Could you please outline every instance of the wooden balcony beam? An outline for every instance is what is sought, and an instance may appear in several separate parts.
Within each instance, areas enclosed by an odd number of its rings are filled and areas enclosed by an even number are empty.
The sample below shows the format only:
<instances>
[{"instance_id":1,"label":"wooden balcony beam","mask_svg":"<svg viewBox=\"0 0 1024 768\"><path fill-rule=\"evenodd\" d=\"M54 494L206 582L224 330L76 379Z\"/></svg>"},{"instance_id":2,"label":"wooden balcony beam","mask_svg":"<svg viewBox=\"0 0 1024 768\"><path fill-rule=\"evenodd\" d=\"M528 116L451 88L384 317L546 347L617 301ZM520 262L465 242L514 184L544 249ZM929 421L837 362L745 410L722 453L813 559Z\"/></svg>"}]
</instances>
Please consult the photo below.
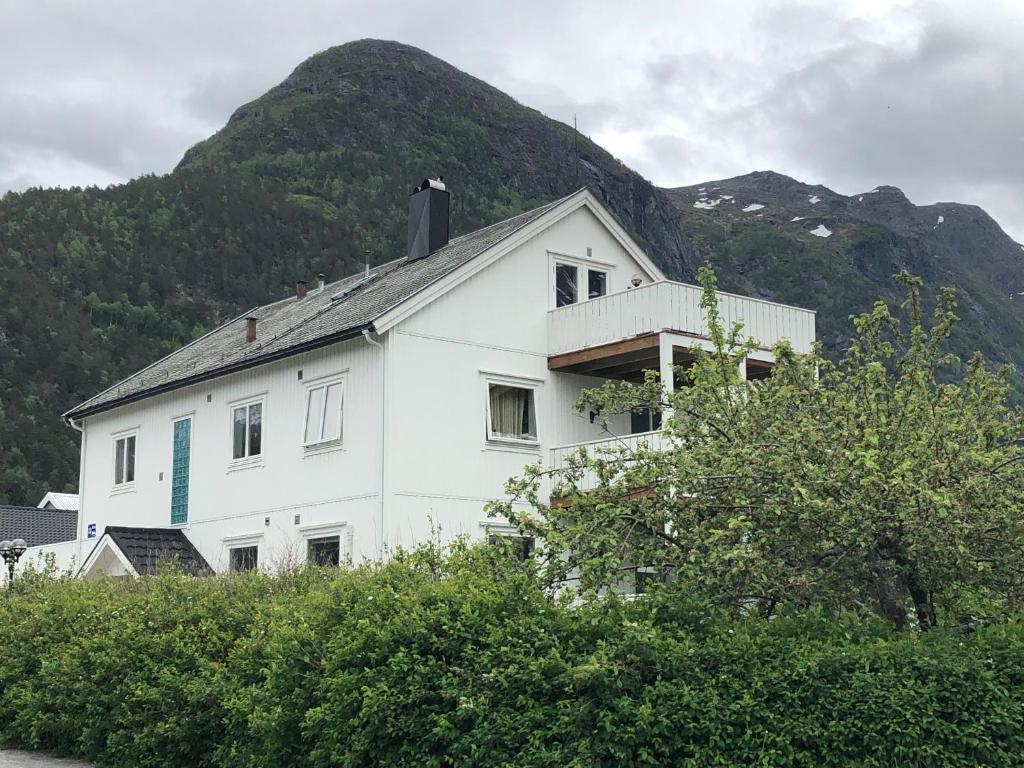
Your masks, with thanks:
<instances>
[{"instance_id":1,"label":"wooden balcony beam","mask_svg":"<svg viewBox=\"0 0 1024 768\"><path fill-rule=\"evenodd\" d=\"M548 361L548 369L572 372L581 372L580 369L598 370L602 367L611 367L630 360L620 359L641 352L655 351L651 357L656 359L659 346L659 333L652 333L572 352L549 356ZM643 355L638 359L644 359Z\"/></svg>"}]
</instances>

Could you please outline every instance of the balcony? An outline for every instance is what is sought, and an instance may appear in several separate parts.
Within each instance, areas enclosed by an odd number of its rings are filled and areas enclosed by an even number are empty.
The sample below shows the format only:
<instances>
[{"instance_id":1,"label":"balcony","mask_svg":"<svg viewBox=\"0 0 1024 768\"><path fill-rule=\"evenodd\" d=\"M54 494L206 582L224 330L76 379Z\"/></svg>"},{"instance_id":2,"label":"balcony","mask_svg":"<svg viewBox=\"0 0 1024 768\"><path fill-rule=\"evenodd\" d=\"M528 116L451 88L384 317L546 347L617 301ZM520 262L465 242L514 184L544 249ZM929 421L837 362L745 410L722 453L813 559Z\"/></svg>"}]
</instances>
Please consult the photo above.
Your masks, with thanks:
<instances>
[{"instance_id":1,"label":"balcony","mask_svg":"<svg viewBox=\"0 0 1024 768\"><path fill-rule=\"evenodd\" d=\"M619 437L613 437L585 442L566 445L553 448L549 450L549 469L557 471L564 470L568 465L568 457L577 453L580 448L585 448L591 456L599 456L604 452L615 451L619 449L636 450L642 446L659 451L667 446L667 439L660 431L652 431ZM581 490L588 490L597 486L597 478L593 472L586 472L580 481L579 486Z\"/></svg>"},{"instance_id":2,"label":"balcony","mask_svg":"<svg viewBox=\"0 0 1024 768\"><path fill-rule=\"evenodd\" d=\"M621 366L634 361L650 362L659 358L659 349L667 339L668 348L683 348L707 339L707 325L700 306L701 287L671 281L661 281L552 310L548 314L549 369L570 370L602 358L611 364ZM815 336L815 315L813 311L733 294L719 292L721 315L727 327L738 320L744 324L744 333L756 339L761 350L768 352L776 342L787 338L797 352L809 352Z\"/></svg>"}]
</instances>

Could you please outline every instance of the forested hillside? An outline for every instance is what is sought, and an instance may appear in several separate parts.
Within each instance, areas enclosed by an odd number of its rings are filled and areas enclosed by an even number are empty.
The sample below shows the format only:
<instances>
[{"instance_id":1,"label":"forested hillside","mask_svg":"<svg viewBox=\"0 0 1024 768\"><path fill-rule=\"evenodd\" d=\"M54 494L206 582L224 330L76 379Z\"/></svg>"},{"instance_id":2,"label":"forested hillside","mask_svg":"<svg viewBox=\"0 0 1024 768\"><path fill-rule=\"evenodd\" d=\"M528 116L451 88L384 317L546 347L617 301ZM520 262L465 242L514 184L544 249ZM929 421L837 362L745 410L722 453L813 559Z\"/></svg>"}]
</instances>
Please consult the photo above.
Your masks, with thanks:
<instances>
[{"instance_id":1,"label":"forested hillside","mask_svg":"<svg viewBox=\"0 0 1024 768\"><path fill-rule=\"evenodd\" d=\"M45 490L74 490L78 480L78 436L59 419L62 412L243 309L283 296L296 279L347 274L359 269L366 259L384 260L403 255L406 194L425 175L444 175L452 191L452 231L459 234L586 186L604 202L670 276L690 280L703 257L720 264L722 286L814 307L830 348L840 346L850 314L889 292L888 277L902 263L926 277L928 289L950 279L968 294L960 348L977 346L996 359L1016 363L1024 359L1021 306L1008 295L1020 289L1017 263L1002 257L998 271L982 268L1002 232L963 230L956 240L925 250L919 233L905 231L906 209L856 221L826 241L761 217L731 219L713 210L693 207L698 191L657 189L587 138L421 50L391 42L366 40L335 47L307 60L276 88L237 110L223 130L191 149L171 175L143 177L108 189L34 190L2 197L0 210L0 503L35 503ZM766 182L745 177L753 199Z\"/></svg>"}]
</instances>

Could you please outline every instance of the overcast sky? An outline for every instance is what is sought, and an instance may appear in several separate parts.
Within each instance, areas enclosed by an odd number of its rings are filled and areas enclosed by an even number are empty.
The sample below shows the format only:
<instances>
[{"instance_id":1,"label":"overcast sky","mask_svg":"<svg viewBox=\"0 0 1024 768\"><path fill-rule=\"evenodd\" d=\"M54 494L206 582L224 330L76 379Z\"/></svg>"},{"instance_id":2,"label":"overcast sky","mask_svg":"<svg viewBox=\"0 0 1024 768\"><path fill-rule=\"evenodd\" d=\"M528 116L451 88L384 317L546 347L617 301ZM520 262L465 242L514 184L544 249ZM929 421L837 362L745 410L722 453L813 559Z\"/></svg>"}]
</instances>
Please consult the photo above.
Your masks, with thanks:
<instances>
[{"instance_id":1,"label":"overcast sky","mask_svg":"<svg viewBox=\"0 0 1024 768\"><path fill-rule=\"evenodd\" d=\"M315 51L363 37L389 38L419 46L553 117L570 123L576 113L580 129L658 185L676 186L770 168L850 195L885 183L901 187L915 203L955 201L982 205L1020 242L1024 236L1024 0L974 0L922 2L759 0L645 2L528 0L505 1L261 0L90 0L0 0L0 189L116 183L146 172L168 173L188 147L221 127L236 107L268 90Z\"/></svg>"}]
</instances>

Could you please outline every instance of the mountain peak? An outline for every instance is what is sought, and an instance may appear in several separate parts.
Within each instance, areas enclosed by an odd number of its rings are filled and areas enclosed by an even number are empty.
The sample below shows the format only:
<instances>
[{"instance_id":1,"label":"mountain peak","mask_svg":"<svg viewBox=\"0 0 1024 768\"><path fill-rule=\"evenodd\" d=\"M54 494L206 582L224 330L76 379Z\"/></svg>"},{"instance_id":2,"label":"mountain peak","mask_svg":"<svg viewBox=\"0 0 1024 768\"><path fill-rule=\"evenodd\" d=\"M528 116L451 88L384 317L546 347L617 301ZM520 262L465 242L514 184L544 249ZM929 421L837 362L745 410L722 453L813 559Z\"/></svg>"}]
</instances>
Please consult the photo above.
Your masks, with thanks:
<instances>
[{"instance_id":1,"label":"mountain peak","mask_svg":"<svg viewBox=\"0 0 1024 768\"><path fill-rule=\"evenodd\" d=\"M877 199L911 204L909 200L901 189L895 186L889 185L879 185L869 192L863 194L869 194L876 195Z\"/></svg>"},{"instance_id":2,"label":"mountain peak","mask_svg":"<svg viewBox=\"0 0 1024 768\"><path fill-rule=\"evenodd\" d=\"M236 111L224 128L188 151L177 168L227 167L256 163L282 176L307 173L314 165L333 187L344 186L353 200L343 203L357 209L367 207L366 189L375 188L375 203L396 212L404 209L407 185L429 174L443 174L453 191L453 231L479 226L587 186L647 249L663 254L670 274L680 278L695 273L692 251L672 205L661 191L572 128L524 106L505 93L414 46L387 40L364 39L329 48L306 59L284 81ZM303 190L305 204L318 208L328 191ZM394 242L399 232L379 233L380 224L366 222L365 229ZM367 169L384 164L388 172L366 180ZM484 210L481 202L498 196L506 202Z\"/></svg>"}]
</instances>

